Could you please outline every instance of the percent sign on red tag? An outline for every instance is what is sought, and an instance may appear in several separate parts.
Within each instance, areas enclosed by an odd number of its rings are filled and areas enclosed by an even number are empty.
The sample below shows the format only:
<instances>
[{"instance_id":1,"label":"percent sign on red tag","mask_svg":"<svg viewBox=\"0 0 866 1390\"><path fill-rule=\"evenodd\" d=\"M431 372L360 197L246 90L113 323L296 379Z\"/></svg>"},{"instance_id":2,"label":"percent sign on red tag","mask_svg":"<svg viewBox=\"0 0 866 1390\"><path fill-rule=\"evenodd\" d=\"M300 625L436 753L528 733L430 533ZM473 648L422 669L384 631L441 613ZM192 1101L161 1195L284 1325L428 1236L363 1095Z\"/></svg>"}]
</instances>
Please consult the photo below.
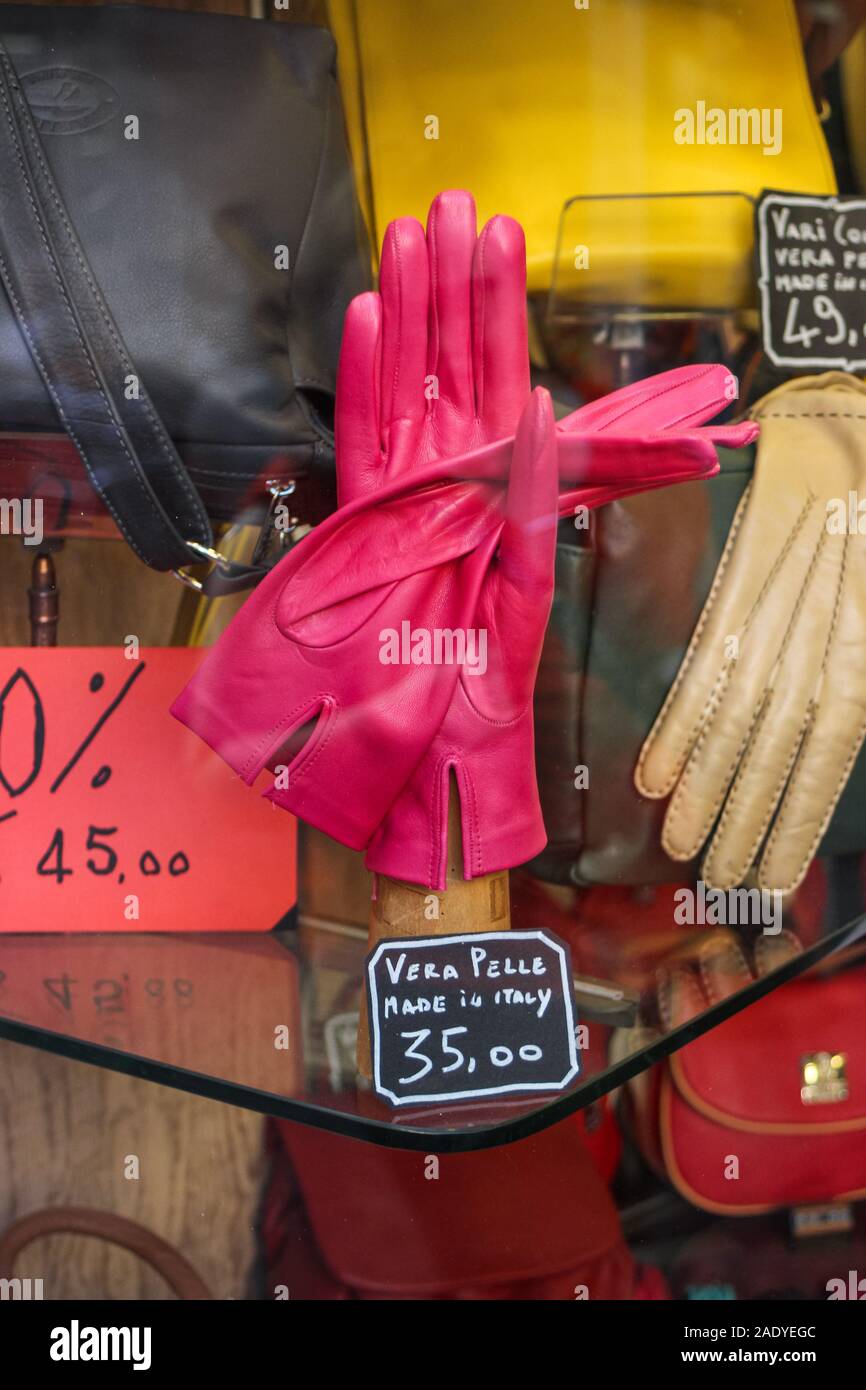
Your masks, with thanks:
<instances>
[{"instance_id":1,"label":"percent sign on red tag","mask_svg":"<svg viewBox=\"0 0 866 1390\"><path fill-rule=\"evenodd\" d=\"M169 714L169 706L203 657L202 649L146 648L132 661L118 648L0 649L0 932L267 931L278 925L295 903L295 822L235 776L212 752Z\"/></svg>"}]
</instances>

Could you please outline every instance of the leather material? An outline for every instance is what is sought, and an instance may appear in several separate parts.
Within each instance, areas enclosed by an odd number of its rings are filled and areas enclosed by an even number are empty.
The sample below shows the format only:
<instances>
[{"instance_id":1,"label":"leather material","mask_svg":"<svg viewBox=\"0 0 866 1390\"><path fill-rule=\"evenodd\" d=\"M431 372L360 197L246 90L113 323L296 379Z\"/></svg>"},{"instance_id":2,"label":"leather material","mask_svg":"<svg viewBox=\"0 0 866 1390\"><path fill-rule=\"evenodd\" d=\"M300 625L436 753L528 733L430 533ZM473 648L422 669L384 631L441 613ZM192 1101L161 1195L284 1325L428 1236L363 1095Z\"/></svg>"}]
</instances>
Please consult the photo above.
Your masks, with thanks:
<instances>
[{"instance_id":1,"label":"leather material","mask_svg":"<svg viewBox=\"0 0 866 1390\"><path fill-rule=\"evenodd\" d=\"M861 496L866 478L866 385L841 373L797 379L768 394L750 413L763 425L754 478L739 507L706 604L674 684L641 752L635 782L644 796L669 800L661 842L672 860L691 861L705 848L701 874L708 884L723 889L743 882L753 869L759 887L788 893L800 884L822 837L866 734L866 681L857 659L866 612L862 538L848 517L852 499Z\"/></svg>"},{"instance_id":2,"label":"leather material","mask_svg":"<svg viewBox=\"0 0 866 1390\"><path fill-rule=\"evenodd\" d=\"M866 1041L862 1005L864 975L862 966L793 980L678 1051L660 1071L657 1095L645 1090L645 1103L658 1108L654 1118L665 1167L674 1185L692 1203L709 1210L746 1215L779 1206L866 1194ZM660 1008L669 1026L684 1022L696 1011L728 995L798 951L799 943L787 932L757 941L755 961L749 962L734 934L715 932L702 943L697 969L678 968L661 983ZM834 1101L803 1103L803 1057L820 1052L846 1054L848 1097ZM737 1155L739 1166L736 1181L729 1177L731 1155Z\"/></svg>"},{"instance_id":3,"label":"leather material","mask_svg":"<svg viewBox=\"0 0 866 1390\"><path fill-rule=\"evenodd\" d=\"M725 402L723 368L685 369L629 389L563 422L555 432L545 392L529 402L522 233L509 218L495 218L477 238L474 204L468 193L443 193L431 209L427 234L409 218L393 224L384 246L380 295L364 295L350 306L341 357L337 425L341 509L282 562L243 609L172 709L250 783L265 766L285 768L285 777L266 793L273 801L354 848L370 846L370 867L429 886L444 887L448 776L453 767L461 794L466 878L520 863L542 848L545 836L534 777L531 694L552 586L555 513L716 470L714 440L751 440L756 427L700 428ZM489 670L472 676L454 663L386 665L380 656L383 632L402 632L405 622L413 632L484 630L489 644ZM316 727L300 751L279 752L315 718ZM522 408L524 422L513 439L501 434L514 428ZM557 499L557 469L565 486Z\"/></svg>"},{"instance_id":4,"label":"leather material","mask_svg":"<svg viewBox=\"0 0 866 1390\"><path fill-rule=\"evenodd\" d=\"M462 666L445 716L410 781L377 831L365 860L371 869L442 890L446 887L449 777L455 778L460 803L464 878L478 877L524 862L544 846L546 838L535 779L532 699L535 677L552 596L557 500L557 457L552 408L546 391L537 390L518 427L506 508L495 561L487 565L470 624L486 641L484 669Z\"/></svg>"},{"instance_id":5,"label":"leather material","mask_svg":"<svg viewBox=\"0 0 866 1390\"><path fill-rule=\"evenodd\" d=\"M124 388L137 374L88 265L52 178L21 84L4 49L0 46L0 182L5 190L3 219L0 225L0 275L20 328L60 420L77 449L94 486L138 557L160 569L190 562L189 540L208 547L212 539L207 515L142 384L132 394Z\"/></svg>"},{"instance_id":6,"label":"leather material","mask_svg":"<svg viewBox=\"0 0 866 1390\"><path fill-rule=\"evenodd\" d=\"M363 498L335 513L291 551L260 584L172 706L172 713L213 747L249 785L266 766L287 768L287 780L273 783L268 798L353 848L364 848L444 716L456 678L456 668L421 665L393 666L380 661L380 631L411 626L454 630L469 627L485 561L498 536L499 516L492 487L487 493L487 507L477 508L477 496L439 498L408 492L371 510ZM316 727L300 751L281 753L291 737L316 718ZM394 543L393 551L375 548L377 535Z\"/></svg>"},{"instance_id":7,"label":"leather material","mask_svg":"<svg viewBox=\"0 0 866 1390\"><path fill-rule=\"evenodd\" d=\"M283 745L315 717L317 728L300 752L285 755L288 783L270 788L269 798L353 848L364 848L432 741L451 702L459 671L456 666L409 665L398 669L380 662L381 634L385 629L464 630L474 625L478 598L502 536L505 489L501 483L447 483L448 473L473 472L473 455L438 464L346 505L297 545L258 587L173 705L172 712L206 741L251 785L265 766L279 765ZM646 460L632 440L604 452L616 460L617 474L609 484L611 497L646 485ZM686 439L683 467L708 474L717 466L711 443ZM413 836L407 842L404 874L417 871L416 853L424 858L419 882L426 878L428 846ZM523 777L532 777L527 712L521 722ZM576 437L583 462L592 458L594 436ZM675 437L664 448L665 468L674 468L678 446ZM603 500L604 493L594 480L588 506Z\"/></svg>"},{"instance_id":8,"label":"leather material","mask_svg":"<svg viewBox=\"0 0 866 1390\"><path fill-rule=\"evenodd\" d=\"M286 1283L293 1297L439 1299L575 1299L582 1284L591 1300L666 1297L664 1282L636 1266L622 1238L615 1206L582 1143L575 1120L568 1120L532 1138L481 1153L441 1157L439 1181L427 1180L424 1156L348 1141L282 1121L274 1125L274 1185L266 1202L265 1239L269 1286Z\"/></svg>"},{"instance_id":9,"label":"leather material","mask_svg":"<svg viewBox=\"0 0 866 1390\"><path fill-rule=\"evenodd\" d=\"M297 731L317 717L317 727L301 751L284 759L289 781L266 792L270 799L353 848L364 848L432 741L449 706L459 674L456 666L407 665L396 668L382 663L380 634L387 629L464 630L474 625L477 601L503 534L507 491L502 483L448 482L449 475L474 474L478 454L437 463L348 503L296 546L258 587L171 708L173 713L208 742L250 785L265 766L279 765L281 749ZM618 470L602 490L594 460L595 436L572 435L568 445L591 477L587 506L647 484L647 463L640 441L611 439L602 454ZM660 449L650 440L650 458L661 458L665 470L712 473L717 463L710 440L685 437L681 457L676 434ZM425 880L428 848L408 838L404 873L415 872L420 854ZM532 777L526 711L521 728L524 777ZM480 474L489 472L489 456L482 455ZM565 494L571 512L574 475Z\"/></svg>"},{"instance_id":10,"label":"leather material","mask_svg":"<svg viewBox=\"0 0 866 1390\"><path fill-rule=\"evenodd\" d=\"M532 681L524 707L499 707L495 717L477 706L483 679L462 671L448 713L412 779L374 836L365 860L369 868L443 891L446 882L449 779L453 773L460 801L464 876L469 879L525 862L544 848L547 836L535 776ZM716 392L724 369L711 367L672 372L611 395L593 408L575 412L557 427L560 478L559 513L568 516L581 507L589 509L635 491L664 486L673 476L689 476L691 447L697 448L692 476L700 474L699 452L717 438L750 440L751 427L695 430L690 439L679 417L705 418L720 408ZM532 633L531 613L506 605L497 571L491 568L481 588L472 625L486 633L489 649L506 653L510 671L519 666L522 657L515 647L514 632ZM639 439L616 430L637 430L642 420L660 426L664 417L660 402L673 426L669 433ZM533 681L540 657L537 648L530 659ZM515 590L526 594L532 588L525 580ZM551 599L548 592L542 611L546 620ZM631 457L639 464L628 477ZM582 472L583 486L572 486ZM639 465L641 450L648 461Z\"/></svg>"},{"instance_id":11,"label":"leather material","mask_svg":"<svg viewBox=\"0 0 866 1390\"><path fill-rule=\"evenodd\" d=\"M545 842L533 764L532 690L552 593L557 499L557 456L548 394L537 391L529 407L529 369L525 299L525 247L522 229L508 217L492 218L478 237L474 199L463 191L437 196L429 211L426 233L412 219L402 218L390 226L383 246L379 293L351 306L341 356L337 423L339 496L372 491L381 477L408 476L431 457L445 459L512 434L518 424L503 522L467 624L485 643L484 665L455 670L443 719L434 724L414 773L374 836L366 857L369 868L437 888L445 888L449 782L454 774L461 807L464 877L471 878L524 861ZM435 386L428 404L425 384Z\"/></svg>"},{"instance_id":12,"label":"leather material","mask_svg":"<svg viewBox=\"0 0 866 1390\"><path fill-rule=\"evenodd\" d=\"M46 535L118 537L112 518L84 472L78 451L67 435L18 435L0 432L0 497L26 499L42 498L44 505L44 527ZM312 457L312 449L296 451L262 449L248 455L249 462L258 467L258 473L235 473L231 446L212 447L182 450L181 456L187 469L198 472L197 489L208 516L231 511L237 524L260 524L264 521L271 498L264 484L272 480L283 485L293 480L290 504L293 516L316 524L336 508L336 488L320 476L297 476Z\"/></svg>"},{"instance_id":13,"label":"leather material","mask_svg":"<svg viewBox=\"0 0 866 1390\"><path fill-rule=\"evenodd\" d=\"M340 495L347 498L436 454L444 457L513 429L528 388L524 236L511 218L494 217L477 238L474 200L463 192L440 194L430 209L426 239L415 221L403 218L390 227L383 246L379 296L368 295L350 307L341 360L338 435ZM546 838L534 771L532 689L551 596L550 560L546 556L544 584L540 586L537 535L512 581L506 581L504 536L497 568L491 566L482 585L472 625L485 635L494 669L485 675L462 669L446 717L413 776L373 838L365 862L373 870L442 890L446 883L448 786L453 775L460 803L464 877L471 878L523 863L543 848ZM686 455L695 448L695 476L700 471L699 452L732 432L698 428L729 402L724 390L731 377L719 367L674 371L576 411L558 426L559 479L580 485L561 489L558 510L566 515L644 486L660 486L691 471ZM537 479L519 508L536 533L544 520ZM623 477L642 450L647 458L630 483ZM439 393L426 410L424 385L433 380Z\"/></svg>"},{"instance_id":14,"label":"leather material","mask_svg":"<svg viewBox=\"0 0 866 1390\"><path fill-rule=\"evenodd\" d=\"M485 216L507 207L526 229L529 291L569 293L584 309L587 303L714 308L741 306L754 298L752 208L748 197L678 197L660 205L634 198L614 205L569 200L610 195L717 193L727 189L755 197L765 186L814 194L836 192L832 166L810 92L793 0L765 0L746 9L722 0L609 0L580 9L554 0L505 7L494 0L442 0L435 6L407 7L402 0L329 0L359 187L369 192L367 209L374 245L391 219L407 212L421 217L439 187L471 187ZM760 138L718 138L697 121L690 144L675 139L679 111L779 112L780 146L767 154ZM574 246L591 248L591 264L574 270Z\"/></svg>"},{"instance_id":15,"label":"leather material","mask_svg":"<svg viewBox=\"0 0 866 1390\"><path fill-rule=\"evenodd\" d=\"M142 1259L160 1275L177 1298L184 1300L211 1300L214 1296L195 1270L178 1250L147 1227L109 1210L60 1206L35 1210L20 1217L0 1233L0 1279L14 1279L16 1261L21 1251L38 1241L56 1235L77 1235L102 1240Z\"/></svg>"},{"instance_id":16,"label":"leather material","mask_svg":"<svg viewBox=\"0 0 866 1390\"><path fill-rule=\"evenodd\" d=\"M331 36L313 28L138 8L57 8L1 6L0 39L16 71L73 233L164 428L221 515L230 516L250 485L259 482L272 455L277 477L292 469L327 477L333 462L332 411L339 335L346 304L363 287L368 272L358 233L352 178L345 156ZM56 433L59 417L6 301L0 303L0 400L4 429L25 433ZM174 522L183 530L195 518L174 501ZM286 247L289 270L277 269L277 248ZM130 115L138 119L137 138L125 139ZM28 275L34 265L18 256L15 271Z\"/></svg>"},{"instance_id":17,"label":"leather material","mask_svg":"<svg viewBox=\"0 0 866 1390\"><path fill-rule=\"evenodd\" d=\"M533 861L532 869L550 882L629 885L675 883L699 872L699 865L672 861L661 845L666 802L646 800L636 789L634 773L642 747L680 667L711 587L737 508L753 474L755 448L732 451L719 448L720 471L714 478L615 502L593 514L589 531L579 532L561 522L557 549L555 594L536 687L537 770L543 811L549 837L549 847ZM817 852L819 856L851 854L866 846L863 808L866 803L866 754L860 751ZM589 786L575 786L576 769L587 768Z\"/></svg>"}]
</instances>

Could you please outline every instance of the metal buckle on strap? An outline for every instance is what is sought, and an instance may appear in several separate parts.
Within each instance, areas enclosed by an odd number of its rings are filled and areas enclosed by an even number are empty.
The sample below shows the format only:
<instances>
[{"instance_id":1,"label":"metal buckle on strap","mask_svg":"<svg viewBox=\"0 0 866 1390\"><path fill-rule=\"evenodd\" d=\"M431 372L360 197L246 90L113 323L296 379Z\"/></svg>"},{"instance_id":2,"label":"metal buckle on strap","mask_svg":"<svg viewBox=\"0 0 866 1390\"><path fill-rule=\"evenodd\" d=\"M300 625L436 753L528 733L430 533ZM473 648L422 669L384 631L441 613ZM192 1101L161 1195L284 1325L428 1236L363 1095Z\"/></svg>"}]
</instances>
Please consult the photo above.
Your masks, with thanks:
<instances>
[{"instance_id":1,"label":"metal buckle on strap","mask_svg":"<svg viewBox=\"0 0 866 1390\"><path fill-rule=\"evenodd\" d=\"M270 500L252 555L248 563L229 557L213 548L195 541L187 541L187 548L201 557L201 563L208 563L213 567L205 579L201 580L188 573L188 565L171 571L172 575L188 588L199 594L208 593L208 583L215 570L219 569L226 575L244 571L261 577L290 547L309 527L301 522L300 518L291 514L284 501L297 491L297 482L293 478L285 481L270 479L265 484ZM235 537L246 528L246 522L240 520L227 528L219 543L230 550ZM276 555L272 554L274 533L277 537ZM285 518L279 514L280 507L286 513Z\"/></svg>"},{"instance_id":2,"label":"metal buckle on strap","mask_svg":"<svg viewBox=\"0 0 866 1390\"><path fill-rule=\"evenodd\" d=\"M201 556L201 563L207 562L226 571L232 569L232 562L218 551L195 541L187 541L187 548ZM189 574L186 567L171 570L172 575L188 588L198 593L203 593L205 582Z\"/></svg>"},{"instance_id":3,"label":"metal buckle on strap","mask_svg":"<svg viewBox=\"0 0 866 1390\"><path fill-rule=\"evenodd\" d=\"M281 558L293 541L294 533L301 524L299 517L290 514L284 500L296 493L297 485L296 479L290 479L284 482L270 478L265 485L270 497L267 513L261 527L259 537L254 550L251 563L270 565L277 561L269 561L269 556L272 546L274 531L277 533L277 559ZM286 520L277 515L280 507L288 514Z\"/></svg>"}]
</instances>

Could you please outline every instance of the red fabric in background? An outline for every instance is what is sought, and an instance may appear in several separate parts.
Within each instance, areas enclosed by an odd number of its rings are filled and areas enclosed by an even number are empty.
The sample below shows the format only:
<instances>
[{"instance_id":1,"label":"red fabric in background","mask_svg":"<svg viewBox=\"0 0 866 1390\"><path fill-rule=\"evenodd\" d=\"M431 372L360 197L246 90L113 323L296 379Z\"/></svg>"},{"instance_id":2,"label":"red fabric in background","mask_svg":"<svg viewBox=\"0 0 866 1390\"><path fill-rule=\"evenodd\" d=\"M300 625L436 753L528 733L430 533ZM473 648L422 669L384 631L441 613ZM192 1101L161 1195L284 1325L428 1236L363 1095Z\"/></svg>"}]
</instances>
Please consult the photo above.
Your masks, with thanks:
<instances>
[{"instance_id":1,"label":"red fabric in background","mask_svg":"<svg viewBox=\"0 0 866 1390\"><path fill-rule=\"evenodd\" d=\"M620 1299L667 1297L666 1286L658 1271L639 1269L623 1240L616 1208L572 1120L524 1141L479 1153L438 1156L438 1178L428 1177L432 1157L345 1139L286 1122L272 1122L268 1134L273 1167L263 1215L267 1297L284 1284L291 1299L444 1299Z\"/></svg>"}]
</instances>

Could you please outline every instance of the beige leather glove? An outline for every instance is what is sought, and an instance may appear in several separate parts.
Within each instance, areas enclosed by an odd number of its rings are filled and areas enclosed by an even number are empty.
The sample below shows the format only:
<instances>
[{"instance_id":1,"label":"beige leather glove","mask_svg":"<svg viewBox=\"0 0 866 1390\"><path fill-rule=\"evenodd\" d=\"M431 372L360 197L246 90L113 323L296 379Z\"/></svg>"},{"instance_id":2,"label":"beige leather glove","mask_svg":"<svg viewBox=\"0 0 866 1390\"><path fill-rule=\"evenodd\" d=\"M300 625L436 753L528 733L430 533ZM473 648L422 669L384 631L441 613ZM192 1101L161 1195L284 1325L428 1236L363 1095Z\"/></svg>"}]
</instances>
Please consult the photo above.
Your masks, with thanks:
<instances>
[{"instance_id":1,"label":"beige leather glove","mask_svg":"<svg viewBox=\"0 0 866 1390\"><path fill-rule=\"evenodd\" d=\"M760 888L788 892L800 884L842 792L866 732L866 536L858 533L857 501L866 498L866 385L852 376L835 372L792 381L769 394L750 413L762 424L754 477L740 504L706 604L678 674L640 756L635 778L639 792L650 798L670 797L661 843L672 859L686 861L697 856L712 833L701 871L707 884L724 889L754 877Z\"/></svg>"}]
</instances>

